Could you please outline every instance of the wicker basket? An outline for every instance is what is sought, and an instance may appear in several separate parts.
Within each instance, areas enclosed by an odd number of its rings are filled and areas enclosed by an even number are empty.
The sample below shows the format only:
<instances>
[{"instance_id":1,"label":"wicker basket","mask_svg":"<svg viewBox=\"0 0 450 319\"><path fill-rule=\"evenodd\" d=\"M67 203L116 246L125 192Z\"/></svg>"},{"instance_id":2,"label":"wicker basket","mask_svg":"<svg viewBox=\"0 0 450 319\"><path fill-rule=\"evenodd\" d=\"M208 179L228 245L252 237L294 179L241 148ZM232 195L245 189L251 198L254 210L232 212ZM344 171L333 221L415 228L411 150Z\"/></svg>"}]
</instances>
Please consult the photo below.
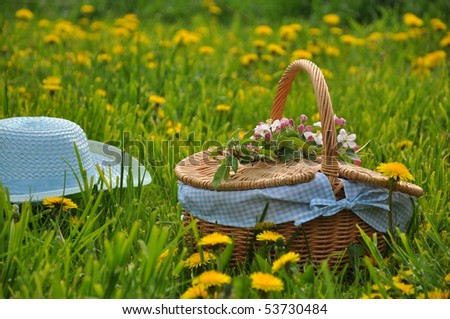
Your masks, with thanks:
<instances>
[{"instance_id":1,"label":"wicker basket","mask_svg":"<svg viewBox=\"0 0 450 319\"><path fill-rule=\"evenodd\" d=\"M341 178L386 188L388 187L388 179L377 172L372 171L355 165L339 162L337 155L334 114L326 82L319 68L310 61L301 59L292 62L285 71L279 83L271 111L271 119L282 119L286 99L294 79L300 70L306 71L310 76L316 95L322 127L323 145L323 155L316 161L304 160L299 162L279 163L269 166L263 162L252 165L241 165L238 171L229 179L222 182L218 190L237 191L265 188L309 182L313 179L316 173L320 172L326 175L337 199L344 197ZM282 234L287 240L287 249L300 253L303 260L308 259L316 263L328 260L330 265L342 264L348 261L349 255L345 253L351 243L360 243L360 228L370 237L376 234L380 251L384 251L385 245L382 233L378 232L350 210L343 210L336 214L326 217L322 216L297 226L292 221L276 225L276 231ZM175 168L175 173L180 182L194 187L213 191L212 181L215 172L220 164L209 157L208 150L195 154L181 161ZM184 224L189 224L193 218L197 219L197 226L202 236L217 231L234 237L235 245L232 261L241 262L245 260L255 232L254 228L223 225L202 220L185 211L184 216ZM423 190L414 184L399 182L394 190L414 196L422 196ZM193 237L188 235L187 240L193 241Z\"/></svg>"}]
</instances>

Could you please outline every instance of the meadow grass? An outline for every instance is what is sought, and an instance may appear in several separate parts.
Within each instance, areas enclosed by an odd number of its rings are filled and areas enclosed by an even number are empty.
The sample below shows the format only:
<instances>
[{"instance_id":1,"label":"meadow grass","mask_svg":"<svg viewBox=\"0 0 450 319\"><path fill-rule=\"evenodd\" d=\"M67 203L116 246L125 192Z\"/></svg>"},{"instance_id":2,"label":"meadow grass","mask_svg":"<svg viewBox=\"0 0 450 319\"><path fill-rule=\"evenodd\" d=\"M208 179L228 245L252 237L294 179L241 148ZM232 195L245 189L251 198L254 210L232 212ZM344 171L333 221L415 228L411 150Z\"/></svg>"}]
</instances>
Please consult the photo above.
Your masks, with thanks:
<instances>
[{"instance_id":1,"label":"meadow grass","mask_svg":"<svg viewBox=\"0 0 450 319\"><path fill-rule=\"evenodd\" d=\"M257 298L448 298L450 289L449 182L449 134L448 27L438 26L433 18L446 18L435 11L424 11L419 22L404 21L398 10L381 8L369 23L359 23L345 10L339 23L333 26L322 21L323 13L310 8L311 17L277 13L277 17L234 10L238 4L226 6L212 1L196 2L187 8L175 0L165 8L157 1L152 5L120 6L108 12L105 1L93 1L94 11L71 2L47 12L40 2L29 2L30 9L35 9L33 16L27 11L15 16L21 7L11 4L1 13L0 46L0 117L25 116L49 116L62 117L78 123L91 139L114 144L139 157L154 179L150 186L102 191L89 187L71 198L79 207L53 218L49 208L39 204L11 205L6 189L0 188L0 298L179 298L191 287L193 279L207 269L216 269L230 276L229 284L213 286L202 292L212 297ZM226 265L230 248L218 249L216 261L197 267L185 267L192 250L184 240L184 234L194 226L183 227L177 196L177 180L173 170L178 161L205 148L208 141L225 142L235 130L250 130L260 121L267 120L278 80L291 61L303 57L309 58L324 71L336 114L347 119L350 131L357 133L359 143L370 142L362 155L363 166L374 170L379 163L397 161L404 163L415 177L414 183L424 188L424 196L418 199L413 224L407 233L399 233L390 242L388 255L381 255L369 237L365 241L370 254L364 257L355 252L353 262L341 273L324 265L293 264L278 273L283 282L283 290L265 293L250 287L250 273L261 271L270 272L271 265L262 252L250 265L236 269ZM285 112L288 117L317 113L315 96L306 74L298 74L287 102ZM176 15L186 9L190 13L177 20ZM268 3L261 11L275 13Z\"/></svg>"}]
</instances>

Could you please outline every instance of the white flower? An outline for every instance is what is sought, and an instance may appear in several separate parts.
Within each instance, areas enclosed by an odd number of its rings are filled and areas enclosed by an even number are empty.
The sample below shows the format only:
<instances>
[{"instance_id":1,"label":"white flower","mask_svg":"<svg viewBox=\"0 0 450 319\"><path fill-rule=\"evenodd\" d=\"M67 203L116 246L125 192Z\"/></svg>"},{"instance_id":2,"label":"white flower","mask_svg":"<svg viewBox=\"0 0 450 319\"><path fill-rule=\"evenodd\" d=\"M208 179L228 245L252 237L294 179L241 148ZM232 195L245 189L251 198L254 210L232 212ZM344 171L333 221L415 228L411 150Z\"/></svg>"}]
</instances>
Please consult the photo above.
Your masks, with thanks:
<instances>
[{"instance_id":1,"label":"white flower","mask_svg":"<svg viewBox=\"0 0 450 319\"><path fill-rule=\"evenodd\" d=\"M318 122L313 123L313 126L317 127L321 127L321 122L320 121Z\"/></svg>"},{"instance_id":2,"label":"white flower","mask_svg":"<svg viewBox=\"0 0 450 319\"><path fill-rule=\"evenodd\" d=\"M317 145L321 145L323 144L322 137L322 133L319 131L315 132L317 133L310 132L312 131L308 131L303 133L306 140L310 141L314 140Z\"/></svg>"},{"instance_id":3,"label":"white flower","mask_svg":"<svg viewBox=\"0 0 450 319\"><path fill-rule=\"evenodd\" d=\"M257 125L254 130L254 135L255 137L259 137L263 136L267 133L270 132L270 125L266 123L261 123Z\"/></svg>"},{"instance_id":4,"label":"white flower","mask_svg":"<svg viewBox=\"0 0 450 319\"><path fill-rule=\"evenodd\" d=\"M276 119L278 120L273 121L273 122L270 127L271 131L274 132L280 129L281 128L281 124L280 120Z\"/></svg>"},{"instance_id":5,"label":"white flower","mask_svg":"<svg viewBox=\"0 0 450 319\"><path fill-rule=\"evenodd\" d=\"M338 143L342 143L343 147L354 148L357 146L356 142L354 142L356 138L356 134L348 134L346 130L345 129L341 129L337 138Z\"/></svg>"}]
</instances>

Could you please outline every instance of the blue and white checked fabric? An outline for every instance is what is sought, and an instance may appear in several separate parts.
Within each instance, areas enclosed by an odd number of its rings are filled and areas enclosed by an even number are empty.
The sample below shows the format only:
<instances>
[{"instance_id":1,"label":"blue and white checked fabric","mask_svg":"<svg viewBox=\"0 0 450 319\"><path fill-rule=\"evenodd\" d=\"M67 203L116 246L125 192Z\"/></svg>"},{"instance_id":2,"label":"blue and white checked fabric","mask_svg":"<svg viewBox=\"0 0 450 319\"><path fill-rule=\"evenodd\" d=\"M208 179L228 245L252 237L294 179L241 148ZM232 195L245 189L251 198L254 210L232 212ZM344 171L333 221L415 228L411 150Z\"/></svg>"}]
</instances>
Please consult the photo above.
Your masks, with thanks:
<instances>
[{"instance_id":1,"label":"blue and white checked fabric","mask_svg":"<svg viewBox=\"0 0 450 319\"><path fill-rule=\"evenodd\" d=\"M229 191L213 191L198 188L179 182L178 199L183 209L198 218L212 223L240 227L254 227L256 223L260 221L265 205L269 203L268 210L264 220L278 224L285 222L294 221L295 225L300 225L321 216L331 216L344 209L351 210L367 223L377 230L386 233L388 229L388 190L386 189L353 181L343 180L346 198L336 201L331 187L325 175L321 173L317 173L314 179L307 183L251 190ZM393 199L394 225L405 231L413 213L414 203L414 197L400 192L394 192Z\"/></svg>"}]
</instances>

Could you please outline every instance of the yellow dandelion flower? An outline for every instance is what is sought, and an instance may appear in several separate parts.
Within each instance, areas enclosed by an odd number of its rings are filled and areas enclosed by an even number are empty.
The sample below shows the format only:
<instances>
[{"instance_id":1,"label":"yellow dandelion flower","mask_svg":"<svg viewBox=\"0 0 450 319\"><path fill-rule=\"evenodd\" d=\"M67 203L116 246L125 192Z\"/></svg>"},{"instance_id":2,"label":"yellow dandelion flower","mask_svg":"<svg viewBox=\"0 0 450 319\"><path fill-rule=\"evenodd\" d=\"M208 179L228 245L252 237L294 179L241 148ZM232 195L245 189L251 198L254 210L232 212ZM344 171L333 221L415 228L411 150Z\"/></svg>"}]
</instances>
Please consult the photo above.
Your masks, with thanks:
<instances>
[{"instance_id":1,"label":"yellow dandelion flower","mask_svg":"<svg viewBox=\"0 0 450 319\"><path fill-rule=\"evenodd\" d=\"M162 119L166 117L166 113L165 113L164 109L160 108L158 108L157 113L157 117L160 119Z\"/></svg>"},{"instance_id":2,"label":"yellow dandelion flower","mask_svg":"<svg viewBox=\"0 0 450 319\"><path fill-rule=\"evenodd\" d=\"M324 22L329 25L338 25L340 22L340 17L338 15L334 14L327 14L322 17L323 22Z\"/></svg>"},{"instance_id":3,"label":"yellow dandelion flower","mask_svg":"<svg viewBox=\"0 0 450 319\"><path fill-rule=\"evenodd\" d=\"M175 35L174 34L173 42L177 44L187 45L194 44L200 41L201 37L197 33L189 31L185 29L180 29L182 30L177 31Z\"/></svg>"},{"instance_id":4,"label":"yellow dandelion flower","mask_svg":"<svg viewBox=\"0 0 450 319\"><path fill-rule=\"evenodd\" d=\"M249 54L247 54L240 57L240 61L242 65L247 66L257 61L258 59L258 55L253 53Z\"/></svg>"},{"instance_id":5,"label":"yellow dandelion flower","mask_svg":"<svg viewBox=\"0 0 450 319\"><path fill-rule=\"evenodd\" d=\"M340 39L343 43L350 45L358 46L363 45L365 44L365 40L360 38L358 38L352 35L346 34L345 34L341 36Z\"/></svg>"},{"instance_id":6,"label":"yellow dandelion flower","mask_svg":"<svg viewBox=\"0 0 450 319\"><path fill-rule=\"evenodd\" d=\"M209 6L208 7L208 11L212 14L217 15L221 14L222 10L220 7L214 4Z\"/></svg>"},{"instance_id":7,"label":"yellow dandelion flower","mask_svg":"<svg viewBox=\"0 0 450 319\"><path fill-rule=\"evenodd\" d=\"M306 50L313 54L313 55L317 55L321 53L322 52L322 48L318 45L310 43L310 44L307 45Z\"/></svg>"},{"instance_id":8,"label":"yellow dandelion flower","mask_svg":"<svg viewBox=\"0 0 450 319\"><path fill-rule=\"evenodd\" d=\"M28 9L24 8L23 8L16 11L15 16L18 19L25 20L29 20L33 19L34 15L33 12Z\"/></svg>"},{"instance_id":9,"label":"yellow dandelion flower","mask_svg":"<svg viewBox=\"0 0 450 319\"><path fill-rule=\"evenodd\" d=\"M311 120L315 122L320 121L320 114L318 112L314 113L311 117Z\"/></svg>"},{"instance_id":10,"label":"yellow dandelion flower","mask_svg":"<svg viewBox=\"0 0 450 319\"><path fill-rule=\"evenodd\" d=\"M430 20L430 23L433 29L438 31L442 31L447 29L447 25L441 20L437 18L434 18Z\"/></svg>"},{"instance_id":11,"label":"yellow dandelion flower","mask_svg":"<svg viewBox=\"0 0 450 319\"><path fill-rule=\"evenodd\" d=\"M260 25L255 28L254 33L259 36L268 36L272 34L273 34L273 30L270 26L264 25Z\"/></svg>"},{"instance_id":12,"label":"yellow dandelion flower","mask_svg":"<svg viewBox=\"0 0 450 319\"><path fill-rule=\"evenodd\" d=\"M105 107L106 111L109 112L115 112L115 109L113 105L109 103L107 103Z\"/></svg>"},{"instance_id":13,"label":"yellow dandelion flower","mask_svg":"<svg viewBox=\"0 0 450 319\"><path fill-rule=\"evenodd\" d=\"M409 140L403 140L399 141L396 145L397 148L401 150L403 150L412 146L413 145L413 141Z\"/></svg>"},{"instance_id":14,"label":"yellow dandelion flower","mask_svg":"<svg viewBox=\"0 0 450 319\"><path fill-rule=\"evenodd\" d=\"M232 244L232 240L229 236L222 234L218 232L214 232L212 233L207 235L201 238L198 244L200 246L211 246L223 244L228 245L228 244Z\"/></svg>"},{"instance_id":15,"label":"yellow dandelion flower","mask_svg":"<svg viewBox=\"0 0 450 319\"><path fill-rule=\"evenodd\" d=\"M205 55L210 55L214 54L215 50L212 46L201 46L198 50L199 53Z\"/></svg>"},{"instance_id":16,"label":"yellow dandelion flower","mask_svg":"<svg viewBox=\"0 0 450 319\"><path fill-rule=\"evenodd\" d=\"M255 272L250 275L251 283L251 287L255 289L262 290L266 292L275 291L283 291L284 289L284 285L283 281L279 278L267 273L259 272Z\"/></svg>"},{"instance_id":17,"label":"yellow dandelion flower","mask_svg":"<svg viewBox=\"0 0 450 319\"><path fill-rule=\"evenodd\" d=\"M270 90L265 87L261 86L254 86L250 88L250 90L251 92L259 96L261 96L270 93ZM268 81L267 82L271 80L271 75L266 74L262 74L261 77L264 81Z\"/></svg>"},{"instance_id":18,"label":"yellow dandelion flower","mask_svg":"<svg viewBox=\"0 0 450 319\"><path fill-rule=\"evenodd\" d=\"M438 50L427 54L423 57L425 61L425 64L431 68L433 68L440 64L442 64L445 62L447 55L445 51L443 50Z\"/></svg>"},{"instance_id":19,"label":"yellow dandelion flower","mask_svg":"<svg viewBox=\"0 0 450 319\"><path fill-rule=\"evenodd\" d=\"M202 285L206 287L216 286L220 286L231 282L231 277L215 270L210 270L204 272L197 277L192 280L192 284L195 286L196 285Z\"/></svg>"},{"instance_id":20,"label":"yellow dandelion flower","mask_svg":"<svg viewBox=\"0 0 450 319\"><path fill-rule=\"evenodd\" d=\"M100 53L97 57L97 61L104 63L107 63L112 61L112 57L109 54L105 53Z\"/></svg>"},{"instance_id":21,"label":"yellow dandelion flower","mask_svg":"<svg viewBox=\"0 0 450 319\"><path fill-rule=\"evenodd\" d=\"M383 34L380 32L372 32L367 38L368 41L371 42L377 42L383 39Z\"/></svg>"},{"instance_id":22,"label":"yellow dandelion flower","mask_svg":"<svg viewBox=\"0 0 450 319\"><path fill-rule=\"evenodd\" d=\"M260 49L264 48L267 44L267 42L263 40L258 40L260 39L252 41L252 44L255 48Z\"/></svg>"},{"instance_id":23,"label":"yellow dandelion flower","mask_svg":"<svg viewBox=\"0 0 450 319\"><path fill-rule=\"evenodd\" d=\"M340 55L340 51L338 47L332 46L328 46L325 48L325 52L327 55L336 57Z\"/></svg>"},{"instance_id":24,"label":"yellow dandelion flower","mask_svg":"<svg viewBox=\"0 0 450 319\"><path fill-rule=\"evenodd\" d=\"M201 257L200 253L194 253L184 261L184 267L192 269L193 268L195 268L206 265L215 260L216 258L214 254L206 251L204 251L203 254L203 260Z\"/></svg>"},{"instance_id":25,"label":"yellow dandelion flower","mask_svg":"<svg viewBox=\"0 0 450 319\"><path fill-rule=\"evenodd\" d=\"M268 54L262 54L260 58L261 58L261 60L265 62L269 62L273 60L273 56Z\"/></svg>"},{"instance_id":26,"label":"yellow dandelion flower","mask_svg":"<svg viewBox=\"0 0 450 319\"><path fill-rule=\"evenodd\" d=\"M337 27L331 27L330 29L330 33L334 35L340 35L344 32L343 31L341 28Z\"/></svg>"},{"instance_id":27,"label":"yellow dandelion flower","mask_svg":"<svg viewBox=\"0 0 450 319\"><path fill-rule=\"evenodd\" d=\"M418 297L418 298L423 299L427 298L430 299L449 299L450 297L450 291L442 291L441 289L435 288L434 290L430 291L427 292L426 297L425 294L420 294Z\"/></svg>"},{"instance_id":28,"label":"yellow dandelion flower","mask_svg":"<svg viewBox=\"0 0 450 319\"><path fill-rule=\"evenodd\" d=\"M398 181L399 179L404 181L406 182L414 180L413 176L406 167L402 163L396 162L391 162L389 163L382 163L377 167L377 171L389 178L391 178Z\"/></svg>"},{"instance_id":29,"label":"yellow dandelion flower","mask_svg":"<svg viewBox=\"0 0 450 319\"><path fill-rule=\"evenodd\" d=\"M157 63L152 61L152 62L147 63L146 65L148 69L155 69L157 67Z\"/></svg>"},{"instance_id":30,"label":"yellow dandelion flower","mask_svg":"<svg viewBox=\"0 0 450 319\"><path fill-rule=\"evenodd\" d=\"M208 299L209 297L206 287L203 285L197 285L187 289L180 297L182 299Z\"/></svg>"},{"instance_id":31,"label":"yellow dandelion flower","mask_svg":"<svg viewBox=\"0 0 450 319\"><path fill-rule=\"evenodd\" d=\"M45 28L49 26L50 25L50 21L47 19L42 19L38 21L38 27L43 28Z\"/></svg>"},{"instance_id":32,"label":"yellow dandelion flower","mask_svg":"<svg viewBox=\"0 0 450 319\"><path fill-rule=\"evenodd\" d=\"M415 14L411 13L407 13L403 15L403 21L406 26L411 27L420 27L424 25L423 20L416 16Z\"/></svg>"},{"instance_id":33,"label":"yellow dandelion flower","mask_svg":"<svg viewBox=\"0 0 450 319\"><path fill-rule=\"evenodd\" d=\"M44 43L49 44L59 44L61 41L59 36L54 34L50 34L45 36L44 35L43 41Z\"/></svg>"},{"instance_id":34,"label":"yellow dandelion flower","mask_svg":"<svg viewBox=\"0 0 450 319\"><path fill-rule=\"evenodd\" d=\"M444 281L450 282L450 273L449 273L444 277Z\"/></svg>"},{"instance_id":35,"label":"yellow dandelion flower","mask_svg":"<svg viewBox=\"0 0 450 319\"><path fill-rule=\"evenodd\" d=\"M289 252L285 254L284 254L274 261L272 267L272 273L276 272L283 268L286 264L291 263L299 262L300 260L300 255L297 253L293 252Z\"/></svg>"},{"instance_id":36,"label":"yellow dandelion flower","mask_svg":"<svg viewBox=\"0 0 450 319\"><path fill-rule=\"evenodd\" d=\"M297 32L302 30L302 25L298 23L294 23L287 26L291 27L290 28L296 31L297 31Z\"/></svg>"},{"instance_id":37,"label":"yellow dandelion flower","mask_svg":"<svg viewBox=\"0 0 450 319\"><path fill-rule=\"evenodd\" d=\"M166 99L164 97L157 95L150 95L149 98L149 102L152 103L159 105L164 104L166 103Z\"/></svg>"},{"instance_id":38,"label":"yellow dandelion flower","mask_svg":"<svg viewBox=\"0 0 450 319\"><path fill-rule=\"evenodd\" d=\"M49 76L43 80L43 84L42 87L44 90L55 91L61 90L62 88L60 84L61 84L61 80L59 77L55 76Z\"/></svg>"},{"instance_id":39,"label":"yellow dandelion flower","mask_svg":"<svg viewBox=\"0 0 450 319\"><path fill-rule=\"evenodd\" d=\"M95 95L101 96L102 97L106 97L107 95L107 94L106 90L102 89L98 89L95 91Z\"/></svg>"},{"instance_id":40,"label":"yellow dandelion flower","mask_svg":"<svg viewBox=\"0 0 450 319\"><path fill-rule=\"evenodd\" d=\"M274 229L276 226L277 225L273 222L272 222L262 221L264 222L260 222L255 225L255 229L258 231L268 230L270 229Z\"/></svg>"},{"instance_id":41,"label":"yellow dandelion flower","mask_svg":"<svg viewBox=\"0 0 450 319\"><path fill-rule=\"evenodd\" d=\"M411 295L414 294L415 290L413 285L411 284L407 284L400 281L398 281L394 280L394 285L405 294L407 295Z\"/></svg>"},{"instance_id":42,"label":"yellow dandelion flower","mask_svg":"<svg viewBox=\"0 0 450 319\"><path fill-rule=\"evenodd\" d=\"M350 66L348 70L349 73L352 74L357 74L359 72L359 68L355 66Z\"/></svg>"},{"instance_id":43,"label":"yellow dandelion flower","mask_svg":"<svg viewBox=\"0 0 450 319\"><path fill-rule=\"evenodd\" d=\"M383 295L381 293L377 292L373 292L368 295L364 294L365 295L362 295L361 299L384 299Z\"/></svg>"},{"instance_id":44,"label":"yellow dandelion flower","mask_svg":"<svg viewBox=\"0 0 450 319\"><path fill-rule=\"evenodd\" d=\"M275 55L282 56L286 54L286 50L281 46L277 44L273 43L267 45L267 49L271 54Z\"/></svg>"},{"instance_id":45,"label":"yellow dandelion flower","mask_svg":"<svg viewBox=\"0 0 450 319\"><path fill-rule=\"evenodd\" d=\"M333 74L330 70L323 68L321 68L321 71L326 79L332 79L334 75Z\"/></svg>"},{"instance_id":46,"label":"yellow dandelion flower","mask_svg":"<svg viewBox=\"0 0 450 319\"><path fill-rule=\"evenodd\" d=\"M391 37L394 41L401 42L407 41L409 38L409 37L408 33L404 32L400 32L392 34L391 33Z\"/></svg>"},{"instance_id":47,"label":"yellow dandelion flower","mask_svg":"<svg viewBox=\"0 0 450 319\"><path fill-rule=\"evenodd\" d=\"M114 45L112 49L112 53L116 54L114 55L119 55L124 53L125 51L125 50L124 46L120 45Z\"/></svg>"},{"instance_id":48,"label":"yellow dandelion flower","mask_svg":"<svg viewBox=\"0 0 450 319\"><path fill-rule=\"evenodd\" d=\"M439 43L441 47L445 47L450 46L450 35L445 36L444 39L443 37Z\"/></svg>"},{"instance_id":49,"label":"yellow dandelion flower","mask_svg":"<svg viewBox=\"0 0 450 319\"><path fill-rule=\"evenodd\" d=\"M182 128L182 124L179 122L177 122L173 123L173 122L169 120L166 125L167 129L166 132L168 135L172 135L178 133L180 133Z\"/></svg>"},{"instance_id":50,"label":"yellow dandelion flower","mask_svg":"<svg viewBox=\"0 0 450 319\"><path fill-rule=\"evenodd\" d=\"M71 209L74 209L78 207L72 200L68 198L58 197L52 197L48 198L44 198L42 202L44 206L48 207L49 208L60 208L65 212Z\"/></svg>"},{"instance_id":51,"label":"yellow dandelion flower","mask_svg":"<svg viewBox=\"0 0 450 319\"><path fill-rule=\"evenodd\" d=\"M229 112L231 110L231 106L226 104L220 104L216 106L216 110L218 111L225 112Z\"/></svg>"},{"instance_id":52,"label":"yellow dandelion flower","mask_svg":"<svg viewBox=\"0 0 450 319\"><path fill-rule=\"evenodd\" d=\"M318 28L310 28L309 31L310 35L314 36L318 36L322 34L322 30Z\"/></svg>"},{"instance_id":53,"label":"yellow dandelion flower","mask_svg":"<svg viewBox=\"0 0 450 319\"><path fill-rule=\"evenodd\" d=\"M306 50L296 50L292 52L292 58L293 60L302 59L312 59L313 55L310 51Z\"/></svg>"},{"instance_id":54,"label":"yellow dandelion flower","mask_svg":"<svg viewBox=\"0 0 450 319\"><path fill-rule=\"evenodd\" d=\"M283 25L285 26L281 26L279 31L280 37L282 40L287 41L292 41L296 39L297 37L297 30L290 25Z\"/></svg>"},{"instance_id":55,"label":"yellow dandelion flower","mask_svg":"<svg viewBox=\"0 0 450 319\"><path fill-rule=\"evenodd\" d=\"M257 241L271 241L276 242L279 240L285 241L285 237L281 234L277 232L271 231L266 230L256 236Z\"/></svg>"},{"instance_id":56,"label":"yellow dandelion flower","mask_svg":"<svg viewBox=\"0 0 450 319\"><path fill-rule=\"evenodd\" d=\"M82 5L80 9L80 12L84 14L91 14L95 12L95 7L93 5L85 4L87 5Z\"/></svg>"}]
</instances>

